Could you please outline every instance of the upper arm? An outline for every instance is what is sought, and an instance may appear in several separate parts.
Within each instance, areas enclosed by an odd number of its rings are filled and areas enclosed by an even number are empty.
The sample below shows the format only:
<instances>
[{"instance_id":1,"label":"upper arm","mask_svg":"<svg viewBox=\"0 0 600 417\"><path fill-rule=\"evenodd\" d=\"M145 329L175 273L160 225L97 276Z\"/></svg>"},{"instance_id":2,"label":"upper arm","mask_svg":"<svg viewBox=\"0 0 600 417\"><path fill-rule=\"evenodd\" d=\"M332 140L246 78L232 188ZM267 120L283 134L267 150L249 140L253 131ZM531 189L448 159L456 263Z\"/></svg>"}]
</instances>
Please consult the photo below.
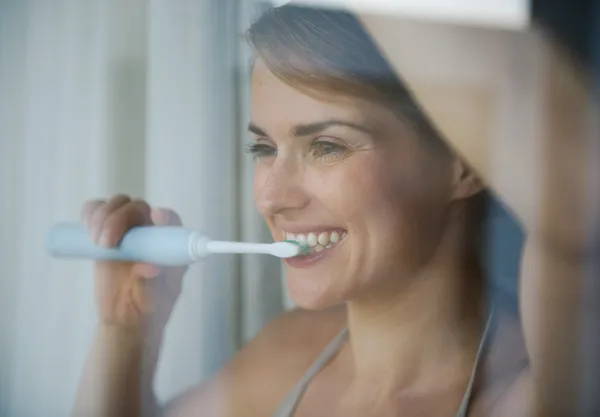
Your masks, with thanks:
<instances>
[{"instance_id":1,"label":"upper arm","mask_svg":"<svg viewBox=\"0 0 600 417\"><path fill-rule=\"evenodd\" d=\"M286 313L268 323L251 342L241 350L223 370L211 379L174 400L167 406L166 417L188 417L195 416L212 417L267 416L272 414L284 397L289 392L323 347L343 325L343 315L338 308L322 312L309 312L297 310Z\"/></svg>"},{"instance_id":2,"label":"upper arm","mask_svg":"<svg viewBox=\"0 0 600 417\"><path fill-rule=\"evenodd\" d=\"M588 243L591 230L599 231L600 195L600 151L598 143L598 106L591 96L591 77L575 64L568 54L537 27L519 32L456 26L436 23L403 21L397 16L361 15L362 21L450 147L463 157L521 221L528 233L534 233L565 247L580 248Z\"/></svg>"},{"instance_id":3,"label":"upper arm","mask_svg":"<svg viewBox=\"0 0 600 417\"><path fill-rule=\"evenodd\" d=\"M589 75L579 68L563 49L537 28L519 32L480 29L428 23L398 22L398 18L386 16L362 16L365 25L451 147L471 165L521 222L527 234L522 264L520 302L526 343L531 365L528 381L537 404L553 404L554 409L546 409L546 416L557 415L559 405L572 411L584 397L586 389L597 390L600 384L600 374L593 371L596 353L600 347L600 336L592 324L600 322L600 302L596 296L600 269L589 247L600 247L600 152L597 103L594 99Z\"/></svg>"},{"instance_id":4,"label":"upper arm","mask_svg":"<svg viewBox=\"0 0 600 417\"><path fill-rule=\"evenodd\" d=\"M581 258L531 237L525 247L522 263L520 301L525 340L531 363L530 378L540 416L572 415L575 409L584 409L591 414L580 415L600 415L600 399L594 393L600 388L600 371L597 366L600 336L597 325L600 321L600 301L597 295L600 273L597 261Z\"/></svg>"}]
</instances>

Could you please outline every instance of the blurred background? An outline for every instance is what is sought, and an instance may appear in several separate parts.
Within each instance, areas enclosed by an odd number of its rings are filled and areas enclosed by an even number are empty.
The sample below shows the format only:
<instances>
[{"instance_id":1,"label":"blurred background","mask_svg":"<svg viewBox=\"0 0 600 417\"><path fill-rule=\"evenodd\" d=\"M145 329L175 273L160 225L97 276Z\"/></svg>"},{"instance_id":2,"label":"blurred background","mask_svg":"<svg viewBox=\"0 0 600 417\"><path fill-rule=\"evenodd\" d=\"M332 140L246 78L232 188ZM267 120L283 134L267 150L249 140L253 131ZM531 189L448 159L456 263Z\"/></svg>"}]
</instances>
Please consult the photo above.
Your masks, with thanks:
<instances>
[{"instance_id":1,"label":"blurred background","mask_svg":"<svg viewBox=\"0 0 600 417\"><path fill-rule=\"evenodd\" d=\"M91 262L63 262L48 257L44 249L44 233L54 222L78 220L83 201L122 192L147 199L152 205L174 208L188 225L218 239L269 241L271 237L252 203L252 160L243 154L249 111L250 52L243 40L244 29L270 2L254 0L89 0L0 0L0 416L66 416L72 405L79 376L91 342L96 323ZM169 326L156 382L157 393L162 401L201 381L218 369L273 316L292 306L286 294L279 261L266 257L217 256L196 265L187 274L182 295ZM514 31L527 27L533 6L524 0L492 1L407 1L405 12L414 17ZM495 205L489 221L491 249L488 260L495 295L516 313L516 276L523 233L503 207ZM378 7L386 8L386 2L370 1Z\"/></svg>"}]
</instances>

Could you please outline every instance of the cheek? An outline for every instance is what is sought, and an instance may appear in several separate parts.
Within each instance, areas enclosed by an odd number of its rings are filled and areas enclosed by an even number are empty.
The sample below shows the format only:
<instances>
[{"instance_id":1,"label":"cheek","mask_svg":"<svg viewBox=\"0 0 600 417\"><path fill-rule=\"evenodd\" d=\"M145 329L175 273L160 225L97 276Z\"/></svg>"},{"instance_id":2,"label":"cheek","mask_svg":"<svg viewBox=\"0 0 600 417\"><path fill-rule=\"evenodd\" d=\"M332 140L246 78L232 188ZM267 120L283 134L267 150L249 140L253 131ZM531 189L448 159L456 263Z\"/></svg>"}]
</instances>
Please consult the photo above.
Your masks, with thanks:
<instances>
[{"instance_id":1,"label":"cheek","mask_svg":"<svg viewBox=\"0 0 600 417\"><path fill-rule=\"evenodd\" d=\"M253 191L254 203L259 212L263 213L264 209L263 205L264 195L264 186L268 173L267 168L258 163L254 166L253 177Z\"/></svg>"},{"instance_id":2,"label":"cheek","mask_svg":"<svg viewBox=\"0 0 600 417\"><path fill-rule=\"evenodd\" d=\"M354 155L346 160L324 168L312 170L305 178L305 183L311 190L315 199L319 201L341 221L349 227L359 219L364 219L364 213L368 210L368 206L375 201L380 200L384 189L389 187L382 183L387 179L382 178L377 167L377 158L373 155Z\"/></svg>"},{"instance_id":3,"label":"cheek","mask_svg":"<svg viewBox=\"0 0 600 417\"><path fill-rule=\"evenodd\" d=\"M336 213L355 237L354 245L358 245L360 262L366 265L374 262L382 267L397 256L389 257L391 253L402 254L402 263L420 262L436 243L443 228L445 201L444 175L426 167L431 166L430 161L419 155L412 155L408 158L392 158L384 152L372 152L357 156L335 172L321 177L322 200L327 201L330 207L335 207Z\"/></svg>"},{"instance_id":4,"label":"cheek","mask_svg":"<svg viewBox=\"0 0 600 417\"><path fill-rule=\"evenodd\" d=\"M351 158L337 166L331 167L326 175L316 174L311 182L316 185L315 189L321 199L341 217L345 223L356 226L377 221L389 222L416 213L426 195L426 185L408 164L397 163L388 159L383 152L366 152Z\"/></svg>"}]
</instances>

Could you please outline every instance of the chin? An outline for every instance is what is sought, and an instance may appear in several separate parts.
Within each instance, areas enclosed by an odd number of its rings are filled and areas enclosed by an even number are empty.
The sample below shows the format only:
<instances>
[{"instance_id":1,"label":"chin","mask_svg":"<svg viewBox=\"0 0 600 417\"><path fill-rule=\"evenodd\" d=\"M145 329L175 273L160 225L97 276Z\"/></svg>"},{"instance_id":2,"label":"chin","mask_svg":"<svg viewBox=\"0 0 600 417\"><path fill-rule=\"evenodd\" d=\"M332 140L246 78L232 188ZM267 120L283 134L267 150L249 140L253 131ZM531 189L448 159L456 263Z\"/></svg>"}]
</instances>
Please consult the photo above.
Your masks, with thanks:
<instances>
[{"instance_id":1,"label":"chin","mask_svg":"<svg viewBox=\"0 0 600 417\"><path fill-rule=\"evenodd\" d=\"M343 295L336 292L327 284L327 278L318 282L305 276L292 276L286 278L289 293L292 300L297 307L308 310L321 310L336 306L345 301Z\"/></svg>"}]
</instances>

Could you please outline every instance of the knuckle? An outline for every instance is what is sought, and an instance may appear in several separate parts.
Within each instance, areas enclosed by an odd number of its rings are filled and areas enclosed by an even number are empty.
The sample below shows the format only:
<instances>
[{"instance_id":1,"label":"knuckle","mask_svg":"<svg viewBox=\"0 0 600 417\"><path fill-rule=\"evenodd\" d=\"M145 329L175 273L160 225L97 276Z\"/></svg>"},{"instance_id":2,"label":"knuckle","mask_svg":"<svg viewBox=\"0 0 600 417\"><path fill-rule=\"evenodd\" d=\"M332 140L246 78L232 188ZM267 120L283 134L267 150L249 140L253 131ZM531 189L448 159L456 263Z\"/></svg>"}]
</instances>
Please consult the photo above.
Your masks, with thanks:
<instances>
[{"instance_id":1,"label":"knuckle","mask_svg":"<svg viewBox=\"0 0 600 417\"><path fill-rule=\"evenodd\" d=\"M110 198L109 203L120 203L122 204L131 201L131 197L129 195L125 194L115 194Z\"/></svg>"},{"instance_id":2,"label":"knuckle","mask_svg":"<svg viewBox=\"0 0 600 417\"><path fill-rule=\"evenodd\" d=\"M146 215L150 214L151 209L150 205L144 200L142 199L135 199L131 200L132 205L139 211Z\"/></svg>"},{"instance_id":3,"label":"knuckle","mask_svg":"<svg viewBox=\"0 0 600 417\"><path fill-rule=\"evenodd\" d=\"M127 205L124 209L122 214L125 219L126 223L132 226L144 224L149 223L150 213L150 207L144 202L140 202L134 201Z\"/></svg>"},{"instance_id":4,"label":"knuckle","mask_svg":"<svg viewBox=\"0 0 600 417\"><path fill-rule=\"evenodd\" d=\"M86 220L90 218L93 213L96 209L104 204L105 204L105 200L99 199L92 199L94 200L89 200L84 203L81 210L81 214L84 220Z\"/></svg>"},{"instance_id":5,"label":"knuckle","mask_svg":"<svg viewBox=\"0 0 600 417\"><path fill-rule=\"evenodd\" d=\"M103 222L108 215L130 202L130 198L125 195L118 195L111 197L109 201L97 207L94 211L92 216L92 220L94 223L99 222Z\"/></svg>"},{"instance_id":6,"label":"knuckle","mask_svg":"<svg viewBox=\"0 0 600 417\"><path fill-rule=\"evenodd\" d=\"M90 216L90 221L91 219L92 224L97 224L103 221L108 214L109 212L109 207L108 203L103 203L105 204L101 204L94 208L94 209Z\"/></svg>"}]
</instances>

